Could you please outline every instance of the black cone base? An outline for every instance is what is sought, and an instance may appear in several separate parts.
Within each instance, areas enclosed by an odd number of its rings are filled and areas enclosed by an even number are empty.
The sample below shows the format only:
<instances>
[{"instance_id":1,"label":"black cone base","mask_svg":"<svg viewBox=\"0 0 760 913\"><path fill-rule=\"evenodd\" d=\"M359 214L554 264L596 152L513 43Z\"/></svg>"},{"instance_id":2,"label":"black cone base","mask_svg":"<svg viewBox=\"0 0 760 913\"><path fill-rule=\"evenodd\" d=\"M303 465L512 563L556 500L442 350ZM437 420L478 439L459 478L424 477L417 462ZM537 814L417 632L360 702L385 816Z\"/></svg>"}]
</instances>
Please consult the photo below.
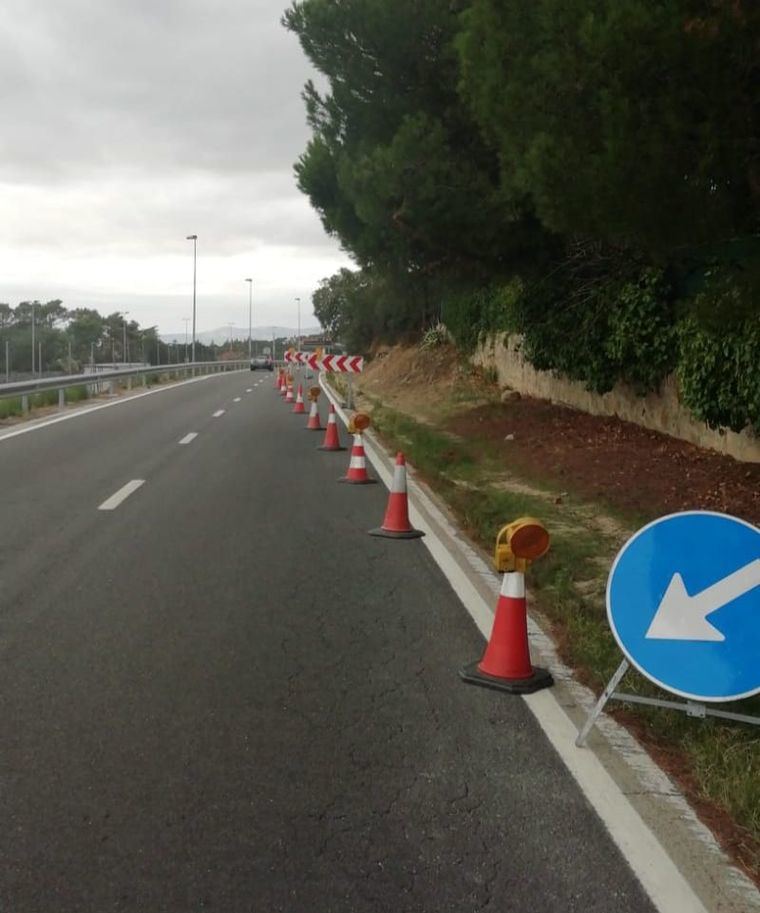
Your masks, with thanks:
<instances>
[{"instance_id":1,"label":"black cone base","mask_svg":"<svg viewBox=\"0 0 760 913\"><path fill-rule=\"evenodd\" d=\"M351 484L355 485L359 485L376 484L377 480L373 478L369 478L362 480L356 480L350 479L346 477L340 477L337 481L341 483Z\"/></svg>"},{"instance_id":2,"label":"black cone base","mask_svg":"<svg viewBox=\"0 0 760 913\"><path fill-rule=\"evenodd\" d=\"M344 451L348 448L342 446L334 447L327 447L320 445L315 449L321 450L327 452L333 452Z\"/></svg>"},{"instance_id":3,"label":"black cone base","mask_svg":"<svg viewBox=\"0 0 760 913\"><path fill-rule=\"evenodd\" d=\"M548 670L538 667L533 667L533 673L529 678L521 679L509 679L488 675L478 669L479 660L460 669L460 677L467 683L515 694L529 694L554 685L554 679Z\"/></svg>"},{"instance_id":4,"label":"black cone base","mask_svg":"<svg viewBox=\"0 0 760 913\"><path fill-rule=\"evenodd\" d=\"M412 529L405 531L392 531L381 527L376 529L370 530L369 534L373 536L397 539L412 539L421 537L425 535L423 531Z\"/></svg>"}]
</instances>

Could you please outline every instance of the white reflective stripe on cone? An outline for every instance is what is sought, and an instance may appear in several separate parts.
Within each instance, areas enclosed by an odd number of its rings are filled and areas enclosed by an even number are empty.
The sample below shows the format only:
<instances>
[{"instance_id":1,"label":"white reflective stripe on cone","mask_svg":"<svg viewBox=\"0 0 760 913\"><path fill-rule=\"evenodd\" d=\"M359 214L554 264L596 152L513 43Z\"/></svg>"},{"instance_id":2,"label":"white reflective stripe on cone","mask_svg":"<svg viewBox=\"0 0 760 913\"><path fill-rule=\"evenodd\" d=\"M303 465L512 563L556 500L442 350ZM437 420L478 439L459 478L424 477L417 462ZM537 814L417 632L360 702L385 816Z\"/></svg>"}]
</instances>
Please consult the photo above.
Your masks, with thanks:
<instances>
[{"instance_id":1,"label":"white reflective stripe on cone","mask_svg":"<svg viewBox=\"0 0 760 913\"><path fill-rule=\"evenodd\" d=\"M391 491L393 493L407 493L406 474L405 464L397 464L394 469L394 476Z\"/></svg>"},{"instance_id":2,"label":"white reflective stripe on cone","mask_svg":"<svg viewBox=\"0 0 760 913\"><path fill-rule=\"evenodd\" d=\"M352 456L350 460L349 469L365 469L365 460L363 455L358 456Z\"/></svg>"},{"instance_id":3,"label":"white reflective stripe on cone","mask_svg":"<svg viewBox=\"0 0 760 913\"><path fill-rule=\"evenodd\" d=\"M506 572L503 576L501 591L501 596L512 598L525 598L525 578L523 572Z\"/></svg>"}]
</instances>

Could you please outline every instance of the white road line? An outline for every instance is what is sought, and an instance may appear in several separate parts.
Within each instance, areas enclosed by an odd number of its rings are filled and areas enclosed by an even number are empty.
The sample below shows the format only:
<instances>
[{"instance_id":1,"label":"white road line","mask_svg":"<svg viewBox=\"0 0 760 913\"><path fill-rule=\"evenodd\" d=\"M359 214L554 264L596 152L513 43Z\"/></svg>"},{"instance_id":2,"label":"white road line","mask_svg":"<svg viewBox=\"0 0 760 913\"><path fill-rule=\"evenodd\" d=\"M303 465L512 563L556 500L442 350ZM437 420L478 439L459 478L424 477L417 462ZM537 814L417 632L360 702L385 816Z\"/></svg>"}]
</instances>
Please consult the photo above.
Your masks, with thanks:
<instances>
[{"instance_id":1,"label":"white road line","mask_svg":"<svg viewBox=\"0 0 760 913\"><path fill-rule=\"evenodd\" d=\"M139 480L130 481L100 505L98 510L114 510L128 497L145 483L145 480Z\"/></svg>"},{"instance_id":2,"label":"white road line","mask_svg":"<svg viewBox=\"0 0 760 913\"><path fill-rule=\"evenodd\" d=\"M227 410L221 409L220 409L213 413L212 417L218 417L222 416L225 412Z\"/></svg>"},{"instance_id":3,"label":"white road line","mask_svg":"<svg viewBox=\"0 0 760 913\"><path fill-rule=\"evenodd\" d=\"M178 442L181 446L189 443L197 437L199 433L193 432L189 433Z\"/></svg>"},{"instance_id":4,"label":"white road line","mask_svg":"<svg viewBox=\"0 0 760 913\"><path fill-rule=\"evenodd\" d=\"M246 393L250 393L252 392L252 388L247 388L246 391Z\"/></svg>"},{"instance_id":5,"label":"white road line","mask_svg":"<svg viewBox=\"0 0 760 913\"><path fill-rule=\"evenodd\" d=\"M241 397L235 397L232 401L236 403L241 401Z\"/></svg>"}]
</instances>

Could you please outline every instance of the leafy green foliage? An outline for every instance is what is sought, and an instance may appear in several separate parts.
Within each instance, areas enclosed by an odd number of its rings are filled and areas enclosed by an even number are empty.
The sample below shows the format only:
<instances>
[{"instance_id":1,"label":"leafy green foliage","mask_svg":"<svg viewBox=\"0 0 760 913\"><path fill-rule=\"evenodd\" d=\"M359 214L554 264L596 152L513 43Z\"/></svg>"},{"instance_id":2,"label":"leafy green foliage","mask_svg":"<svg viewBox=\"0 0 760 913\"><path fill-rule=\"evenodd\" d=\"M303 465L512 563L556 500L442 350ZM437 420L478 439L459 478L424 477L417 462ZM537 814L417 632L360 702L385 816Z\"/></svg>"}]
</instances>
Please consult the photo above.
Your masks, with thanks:
<instances>
[{"instance_id":1,"label":"leafy green foliage","mask_svg":"<svg viewBox=\"0 0 760 913\"><path fill-rule=\"evenodd\" d=\"M749 422L760 429L760 316L748 319L728 331L716 332L701 325L696 317L690 316L679 327L680 351L677 372L682 400L695 415L712 427L725 426L735 431L742 431Z\"/></svg>"}]
</instances>

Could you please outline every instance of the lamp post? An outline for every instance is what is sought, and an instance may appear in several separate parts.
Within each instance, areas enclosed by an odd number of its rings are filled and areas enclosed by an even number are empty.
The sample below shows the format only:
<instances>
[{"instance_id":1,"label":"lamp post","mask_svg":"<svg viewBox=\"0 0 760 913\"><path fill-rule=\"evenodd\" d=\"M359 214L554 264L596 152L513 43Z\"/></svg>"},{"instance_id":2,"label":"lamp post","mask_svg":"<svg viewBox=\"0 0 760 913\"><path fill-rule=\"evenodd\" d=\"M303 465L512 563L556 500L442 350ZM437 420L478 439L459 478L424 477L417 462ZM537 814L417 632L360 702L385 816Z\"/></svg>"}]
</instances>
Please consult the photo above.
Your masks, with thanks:
<instances>
[{"instance_id":1,"label":"lamp post","mask_svg":"<svg viewBox=\"0 0 760 913\"><path fill-rule=\"evenodd\" d=\"M122 362L125 366L127 362L127 325L126 316L131 312L123 312L123 341Z\"/></svg>"},{"instance_id":2,"label":"lamp post","mask_svg":"<svg viewBox=\"0 0 760 913\"><path fill-rule=\"evenodd\" d=\"M32 377L36 376L35 375L35 304L33 301L32 305L31 324L31 337L32 345L31 343L32 353Z\"/></svg>"},{"instance_id":3,"label":"lamp post","mask_svg":"<svg viewBox=\"0 0 760 913\"><path fill-rule=\"evenodd\" d=\"M300 353L301 350L301 328L300 305L301 300L299 296L294 299L297 303L298 308L297 315L297 348Z\"/></svg>"},{"instance_id":4,"label":"lamp post","mask_svg":"<svg viewBox=\"0 0 760 913\"><path fill-rule=\"evenodd\" d=\"M193 258L193 303L192 326L192 341L191 360L195 364L196 353L195 349L196 345L196 277L197 273L196 269L197 265L197 234L186 236L186 240L193 240L194 251Z\"/></svg>"},{"instance_id":5,"label":"lamp post","mask_svg":"<svg viewBox=\"0 0 760 913\"><path fill-rule=\"evenodd\" d=\"M249 324L248 347L248 357L250 362L252 355L252 285L253 281L251 277L244 280L249 284Z\"/></svg>"}]
</instances>

